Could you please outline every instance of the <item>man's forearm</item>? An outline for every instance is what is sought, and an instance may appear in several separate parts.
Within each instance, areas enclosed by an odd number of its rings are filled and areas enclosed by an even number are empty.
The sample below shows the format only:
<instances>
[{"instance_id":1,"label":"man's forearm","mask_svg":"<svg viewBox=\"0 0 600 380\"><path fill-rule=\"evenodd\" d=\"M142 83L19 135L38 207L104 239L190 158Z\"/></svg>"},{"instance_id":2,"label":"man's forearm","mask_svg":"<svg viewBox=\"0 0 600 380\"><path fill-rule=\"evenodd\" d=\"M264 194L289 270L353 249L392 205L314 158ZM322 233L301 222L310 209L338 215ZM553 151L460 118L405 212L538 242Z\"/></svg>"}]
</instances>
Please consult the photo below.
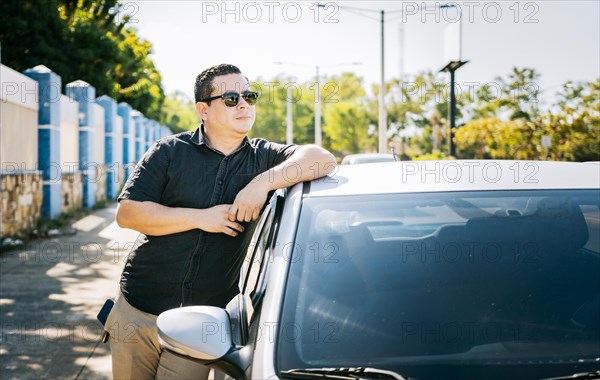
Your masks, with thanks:
<instances>
[{"instance_id":1,"label":"man's forearm","mask_svg":"<svg viewBox=\"0 0 600 380\"><path fill-rule=\"evenodd\" d=\"M227 218L231 204L218 205L204 209L168 207L154 202L139 202L125 199L120 202L117 210L116 219L119 226L135 230L150 236L160 236L198 229L212 233L223 233L231 236L235 236L244 231L244 227L240 224Z\"/></svg>"},{"instance_id":2,"label":"man's forearm","mask_svg":"<svg viewBox=\"0 0 600 380\"><path fill-rule=\"evenodd\" d=\"M157 203L148 201L144 202L140 202L128 200L122 200L119 204L117 211L116 218L117 222L121 227L135 230L147 235L158 236L182 232L197 228L195 221L199 210L187 208L174 208L161 205Z\"/></svg>"},{"instance_id":3,"label":"man's forearm","mask_svg":"<svg viewBox=\"0 0 600 380\"><path fill-rule=\"evenodd\" d=\"M316 145L306 145L299 148L288 160L264 173L259 178L260 181L268 181L270 190L274 190L291 186L297 183L311 180L322 177L330 173L336 168L337 164L334 156L326 150Z\"/></svg>"}]
</instances>

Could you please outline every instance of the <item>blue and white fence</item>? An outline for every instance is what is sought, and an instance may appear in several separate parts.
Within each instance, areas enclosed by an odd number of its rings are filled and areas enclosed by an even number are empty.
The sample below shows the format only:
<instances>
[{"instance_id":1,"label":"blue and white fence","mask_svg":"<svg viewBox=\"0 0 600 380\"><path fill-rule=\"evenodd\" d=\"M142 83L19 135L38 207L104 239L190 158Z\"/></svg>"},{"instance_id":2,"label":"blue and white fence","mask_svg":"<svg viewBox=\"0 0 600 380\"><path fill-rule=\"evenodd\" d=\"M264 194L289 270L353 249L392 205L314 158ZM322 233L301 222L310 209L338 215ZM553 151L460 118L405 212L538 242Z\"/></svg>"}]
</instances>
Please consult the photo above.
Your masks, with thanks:
<instances>
[{"instance_id":1,"label":"blue and white fence","mask_svg":"<svg viewBox=\"0 0 600 380\"><path fill-rule=\"evenodd\" d=\"M14 235L34 227L40 218L55 218L62 212L81 207L92 208L99 202L116 198L126 178L135 164L154 141L170 134L171 130L149 119L126 103L117 104L115 100L105 95L97 98L95 88L82 80L67 83L65 94L61 91L62 86L61 77L44 66L37 66L20 73L0 64L1 169L2 185L1 194L2 210L0 236Z\"/></svg>"}]
</instances>

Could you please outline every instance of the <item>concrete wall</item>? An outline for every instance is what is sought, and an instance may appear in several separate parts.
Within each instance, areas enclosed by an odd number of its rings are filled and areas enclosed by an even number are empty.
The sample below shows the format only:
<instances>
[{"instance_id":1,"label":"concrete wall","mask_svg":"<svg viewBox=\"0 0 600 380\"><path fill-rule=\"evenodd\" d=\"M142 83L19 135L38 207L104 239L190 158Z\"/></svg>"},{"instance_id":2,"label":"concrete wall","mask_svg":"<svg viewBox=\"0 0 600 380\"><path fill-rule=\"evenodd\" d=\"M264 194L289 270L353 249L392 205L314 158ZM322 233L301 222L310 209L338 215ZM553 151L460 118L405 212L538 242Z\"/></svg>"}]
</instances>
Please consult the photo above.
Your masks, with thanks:
<instances>
[{"instance_id":1,"label":"concrete wall","mask_svg":"<svg viewBox=\"0 0 600 380\"><path fill-rule=\"evenodd\" d=\"M107 199L107 169L106 165L98 165L97 167L98 171L95 180L96 184L95 201L97 203L104 203Z\"/></svg>"},{"instance_id":2,"label":"concrete wall","mask_svg":"<svg viewBox=\"0 0 600 380\"><path fill-rule=\"evenodd\" d=\"M62 173L61 190L62 197L61 208L61 212L64 213L82 208L82 192L83 188L82 183L82 174L79 170L75 172L67 173Z\"/></svg>"},{"instance_id":3,"label":"concrete wall","mask_svg":"<svg viewBox=\"0 0 600 380\"><path fill-rule=\"evenodd\" d=\"M2 164L0 170L0 203L1 209L0 236L14 235L34 229L41 215L42 202L43 198L42 175L38 168L38 82L1 64L0 66L0 126L0 160Z\"/></svg>"},{"instance_id":4,"label":"concrete wall","mask_svg":"<svg viewBox=\"0 0 600 380\"><path fill-rule=\"evenodd\" d=\"M71 173L79 171L79 139L78 102L70 99L64 95L62 95L60 108L61 115L60 136L60 164L63 173Z\"/></svg>"},{"instance_id":5,"label":"concrete wall","mask_svg":"<svg viewBox=\"0 0 600 380\"><path fill-rule=\"evenodd\" d=\"M94 157L93 162L98 165L104 165L105 161L105 123L104 125L105 115L104 108L99 105L95 104L93 105L94 111L94 118L93 122L94 134Z\"/></svg>"},{"instance_id":6,"label":"concrete wall","mask_svg":"<svg viewBox=\"0 0 600 380\"><path fill-rule=\"evenodd\" d=\"M0 128L0 162L2 162L2 171L22 171L37 170L38 156L38 112L39 108L37 95L38 85L36 81L5 66L0 64L0 78L1 82L0 101L0 120L2 128Z\"/></svg>"},{"instance_id":7,"label":"concrete wall","mask_svg":"<svg viewBox=\"0 0 600 380\"><path fill-rule=\"evenodd\" d=\"M37 222L41 217L42 202L43 198L42 184L42 174L38 171L24 172L16 174L3 174L0 176L2 185L0 198L1 202L1 230L3 236L12 236L27 232L35 228Z\"/></svg>"}]
</instances>

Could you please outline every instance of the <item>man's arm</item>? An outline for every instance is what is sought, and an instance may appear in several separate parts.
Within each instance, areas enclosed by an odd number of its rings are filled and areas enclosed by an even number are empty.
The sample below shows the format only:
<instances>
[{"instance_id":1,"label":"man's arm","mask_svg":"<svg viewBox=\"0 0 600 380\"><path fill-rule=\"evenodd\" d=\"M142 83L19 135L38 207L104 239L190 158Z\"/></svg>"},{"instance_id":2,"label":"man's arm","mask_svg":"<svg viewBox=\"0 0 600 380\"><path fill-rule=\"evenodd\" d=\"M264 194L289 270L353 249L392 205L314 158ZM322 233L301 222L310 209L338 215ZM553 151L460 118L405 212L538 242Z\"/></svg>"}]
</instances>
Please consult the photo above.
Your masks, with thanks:
<instances>
[{"instance_id":1,"label":"man's arm","mask_svg":"<svg viewBox=\"0 0 600 380\"><path fill-rule=\"evenodd\" d=\"M300 147L284 162L261 174L254 179L243 189L237 195L229 211L229 221L249 221L258 219L260 211L266 200L267 196L270 191L291 186L297 183L312 180L326 175L333 171L337 165L335 158L330 152L316 145L306 145Z\"/></svg>"},{"instance_id":2,"label":"man's arm","mask_svg":"<svg viewBox=\"0 0 600 380\"><path fill-rule=\"evenodd\" d=\"M119 203L116 215L116 221L120 227L132 229L151 236L161 236L196 229L200 229L207 232L224 233L231 236L235 236L244 229L238 222L228 220L228 213L231 205L224 204L205 209L167 207L151 201L140 202L126 199L122 199Z\"/></svg>"}]
</instances>

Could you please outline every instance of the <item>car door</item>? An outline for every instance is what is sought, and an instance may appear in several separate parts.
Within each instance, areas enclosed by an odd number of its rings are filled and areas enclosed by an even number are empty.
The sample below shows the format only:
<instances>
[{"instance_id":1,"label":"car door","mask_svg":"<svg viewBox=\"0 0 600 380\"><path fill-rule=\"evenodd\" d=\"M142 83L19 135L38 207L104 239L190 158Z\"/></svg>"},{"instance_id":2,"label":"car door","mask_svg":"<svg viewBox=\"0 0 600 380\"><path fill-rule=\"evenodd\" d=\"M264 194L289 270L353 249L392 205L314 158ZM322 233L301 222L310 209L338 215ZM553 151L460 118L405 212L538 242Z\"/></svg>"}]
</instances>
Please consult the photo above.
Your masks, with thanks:
<instances>
[{"instance_id":1,"label":"car door","mask_svg":"<svg viewBox=\"0 0 600 380\"><path fill-rule=\"evenodd\" d=\"M232 323L232 332L233 340L236 345L243 346L252 343L250 328L255 319L254 313L260 303L266 287L266 281L271 254L273 247L283 205L283 194L279 191L273 197L262 213L256 229L249 246L241 268L239 284L240 293L228 304L227 309L230 315Z\"/></svg>"}]
</instances>

